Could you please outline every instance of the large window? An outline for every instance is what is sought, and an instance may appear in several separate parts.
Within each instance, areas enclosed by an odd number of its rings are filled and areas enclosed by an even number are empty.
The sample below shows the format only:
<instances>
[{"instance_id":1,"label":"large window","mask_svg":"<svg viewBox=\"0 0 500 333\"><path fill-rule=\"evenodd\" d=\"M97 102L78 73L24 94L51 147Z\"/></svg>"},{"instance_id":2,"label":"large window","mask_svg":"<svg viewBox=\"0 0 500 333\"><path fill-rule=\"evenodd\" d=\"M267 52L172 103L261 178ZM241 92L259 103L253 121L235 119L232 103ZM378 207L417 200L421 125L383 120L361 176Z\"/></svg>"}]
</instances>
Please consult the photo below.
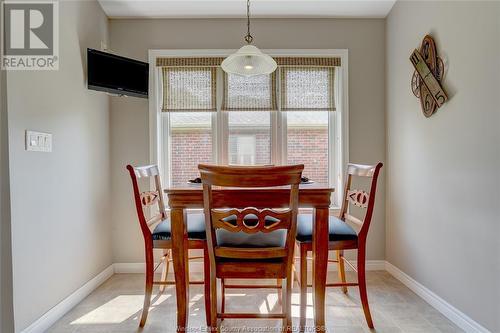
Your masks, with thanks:
<instances>
[{"instance_id":1,"label":"large window","mask_svg":"<svg viewBox=\"0 0 500 333\"><path fill-rule=\"evenodd\" d=\"M340 60L333 65L329 59L318 64L314 58L284 58L278 61L278 70L273 74L248 78L225 74L217 64L217 60L205 60L199 65L194 58L188 61L168 60L158 67L158 96L156 105L161 123L160 132L159 160L163 175L165 186L184 186L188 180L199 176L197 165L201 163L212 163L234 165L264 165L305 164L304 176L317 183L339 187L341 179L342 151L341 103L337 101L341 79ZM189 67L176 67L177 63L187 63Z\"/></svg>"}]
</instances>

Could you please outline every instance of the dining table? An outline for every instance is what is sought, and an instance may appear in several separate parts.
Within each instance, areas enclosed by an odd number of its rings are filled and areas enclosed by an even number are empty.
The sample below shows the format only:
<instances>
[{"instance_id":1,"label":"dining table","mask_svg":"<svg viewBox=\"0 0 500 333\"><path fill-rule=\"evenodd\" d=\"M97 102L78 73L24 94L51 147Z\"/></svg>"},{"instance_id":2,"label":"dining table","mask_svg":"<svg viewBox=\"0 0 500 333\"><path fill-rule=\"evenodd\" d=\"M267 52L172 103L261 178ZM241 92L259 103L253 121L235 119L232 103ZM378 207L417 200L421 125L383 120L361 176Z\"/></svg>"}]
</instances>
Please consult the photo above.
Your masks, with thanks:
<instances>
[{"instance_id":1,"label":"dining table","mask_svg":"<svg viewBox=\"0 0 500 333\"><path fill-rule=\"evenodd\" d=\"M188 330L189 304L189 275L186 219L187 209L203 209L203 190L201 184L187 184L182 186L171 187L164 190L168 198L168 204L170 208L173 263L176 283L177 317L177 332L184 332ZM312 282L314 323L316 332L325 332L325 294L328 254L328 221L331 196L335 189L330 186L316 183L310 184L301 184L299 188L299 208L308 208L312 210L313 231L312 244ZM213 200L214 206L224 208L247 207L249 202L254 207L259 209L268 208L281 208L289 206L289 188L279 187L253 189L249 188L213 188Z\"/></svg>"}]
</instances>

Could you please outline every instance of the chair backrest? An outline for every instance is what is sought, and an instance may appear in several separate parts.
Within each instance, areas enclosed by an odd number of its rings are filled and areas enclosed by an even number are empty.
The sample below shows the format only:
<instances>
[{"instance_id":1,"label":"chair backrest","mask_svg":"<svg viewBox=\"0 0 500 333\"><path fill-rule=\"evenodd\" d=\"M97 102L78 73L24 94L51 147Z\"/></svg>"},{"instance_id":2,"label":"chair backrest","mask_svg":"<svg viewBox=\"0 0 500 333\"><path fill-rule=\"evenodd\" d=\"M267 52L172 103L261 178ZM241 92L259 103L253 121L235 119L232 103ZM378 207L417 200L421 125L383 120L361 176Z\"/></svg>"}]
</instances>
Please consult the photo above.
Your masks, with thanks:
<instances>
[{"instance_id":1,"label":"chair backrest","mask_svg":"<svg viewBox=\"0 0 500 333\"><path fill-rule=\"evenodd\" d=\"M212 261L217 257L222 257L240 259L256 259L283 258L291 263L293 259L293 252L297 222L299 186L304 165L279 166L275 167L271 166L247 167L225 166L199 165L203 189L203 196L207 235L207 243L210 257ZM261 209L245 206L249 203L242 203L242 207L220 209L213 206L212 193L212 186L239 188L255 188L255 197L259 196L258 188L263 188L284 186L289 187L289 207L282 209L273 209L272 207ZM232 233L244 233L248 234L265 233L286 229L286 239L284 247L236 247L218 246L216 235L216 229L223 229ZM252 216L256 223L246 223L245 218L248 214ZM227 219L233 217L232 221Z\"/></svg>"},{"instance_id":2,"label":"chair backrest","mask_svg":"<svg viewBox=\"0 0 500 333\"><path fill-rule=\"evenodd\" d=\"M345 182L344 196L340 213L340 219L350 221L360 226L361 228L358 235L359 238L366 238L373 214L378 176L383 164L379 162L378 164L372 165L348 164L347 169L347 178ZM371 178L370 188L369 192L363 190L351 188L353 177ZM350 204L365 210L363 219L362 220L350 214Z\"/></svg>"},{"instance_id":3,"label":"chair backrest","mask_svg":"<svg viewBox=\"0 0 500 333\"><path fill-rule=\"evenodd\" d=\"M160 222L166 218L166 214L162 188L161 183L159 170L156 165L152 165L136 167L127 164L127 170L129 171L133 187L133 191L137 214L143 235L146 241L152 241L152 235L151 230ZM154 190L150 190L140 191L138 180L141 179L146 179L148 188L152 177L154 181ZM151 208L156 205L158 206L158 211L153 211ZM151 209L152 216L148 217L149 214L145 212Z\"/></svg>"}]
</instances>

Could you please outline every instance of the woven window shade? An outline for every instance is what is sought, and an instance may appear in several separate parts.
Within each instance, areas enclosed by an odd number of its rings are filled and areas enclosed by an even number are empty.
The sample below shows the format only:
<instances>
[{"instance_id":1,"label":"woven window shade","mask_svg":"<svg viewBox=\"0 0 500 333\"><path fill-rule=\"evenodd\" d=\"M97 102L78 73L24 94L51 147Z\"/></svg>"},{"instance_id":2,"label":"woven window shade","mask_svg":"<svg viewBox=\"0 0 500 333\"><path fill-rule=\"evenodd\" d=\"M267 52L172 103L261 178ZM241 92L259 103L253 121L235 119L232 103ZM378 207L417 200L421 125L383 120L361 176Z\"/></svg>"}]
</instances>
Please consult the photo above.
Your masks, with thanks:
<instances>
[{"instance_id":1,"label":"woven window shade","mask_svg":"<svg viewBox=\"0 0 500 333\"><path fill-rule=\"evenodd\" d=\"M280 67L286 66L290 66L297 67L295 66L310 67L341 67L341 58L337 57L274 57L275 60Z\"/></svg>"},{"instance_id":2,"label":"woven window shade","mask_svg":"<svg viewBox=\"0 0 500 333\"><path fill-rule=\"evenodd\" d=\"M280 96L281 110L286 111L335 111L334 89L335 71L335 67L307 66L286 66L280 68Z\"/></svg>"},{"instance_id":3,"label":"woven window shade","mask_svg":"<svg viewBox=\"0 0 500 333\"><path fill-rule=\"evenodd\" d=\"M320 110L335 111L334 91L335 67L341 66L341 59L337 57L274 57L279 66L280 84L279 95L280 109L284 111L294 111ZM163 75L163 105L162 110L167 112L178 111L217 111L216 91L217 71L224 57L163 57L156 60L156 65L161 68ZM247 77L224 74L222 110L277 110L276 72L270 75Z\"/></svg>"},{"instance_id":4,"label":"woven window shade","mask_svg":"<svg viewBox=\"0 0 500 333\"><path fill-rule=\"evenodd\" d=\"M224 96L222 110L227 111L254 111L261 110L266 111L273 110L277 110L276 91L276 78L274 73L267 75L262 75L247 77L224 73Z\"/></svg>"},{"instance_id":5,"label":"woven window shade","mask_svg":"<svg viewBox=\"0 0 500 333\"><path fill-rule=\"evenodd\" d=\"M161 67L219 67L224 59L223 57L160 57L156 59L156 66Z\"/></svg>"},{"instance_id":6,"label":"woven window shade","mask_svg":"<svg viewBox=\"0 0 500 333\"><path fill-rule=\"evenodd\" d=\"M168 112L179 111L216 111L216 67L162 67L163 81L163 104L162 111Z\"/></svg>"}]
</instances>

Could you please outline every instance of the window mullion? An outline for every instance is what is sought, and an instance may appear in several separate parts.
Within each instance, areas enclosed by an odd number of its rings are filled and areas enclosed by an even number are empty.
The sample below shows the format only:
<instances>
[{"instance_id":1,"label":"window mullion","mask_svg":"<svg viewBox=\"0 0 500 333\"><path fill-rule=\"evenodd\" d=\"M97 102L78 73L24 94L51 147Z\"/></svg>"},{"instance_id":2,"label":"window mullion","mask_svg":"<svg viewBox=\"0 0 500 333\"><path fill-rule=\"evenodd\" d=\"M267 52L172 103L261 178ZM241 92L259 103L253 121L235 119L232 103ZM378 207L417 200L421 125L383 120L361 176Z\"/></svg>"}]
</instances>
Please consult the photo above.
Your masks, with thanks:
<instances>
[{"instance_id":1,"label":"window mullion","mask_svg":"<svg viewBox=\"0 0 500 333\"><path fill-rule=\"evenodd\" d=\"M281 129L280 136L281 140L280 141L280 150L281 148L280 154L281 164L283 165L287 164L288 158L288 138L287 134L288 130L287 121L287 116L286 112L280 111L280 125Z\"/></svg>"},{"instance_id":2,"label":"window mullion","mask_svg":"<svg viewBox=\"0 0 500 333\"><path fill-rule=\"evenodd\" d=\"M278 112L272 111L270 111L271 137L271 164L278 165L282 164L281 163L279 155L280 140L279 129L280 129L279 122L279 117Z\"/></svg>"},{"instance_id":3,"label":"window mullion","mask_svg":"<svg viewBox=\"0 0 500 333\"><path fill-rule=\"evenodd\" d=\"M278 68L276 78L276 97L277 107L278 111L276 111L274 127L275 127L275 137L273 149L274 155L273 153L274 160L273 162L278 165L282 165L286 164L287 159L286 158L287 136L286 138L286 115L281 110L281 81L280 68Z\"/></svg>"},{"instance_id":4,"label":"window mullion","mask_svg":"<svg viewBox=\"0 0 500 333\"><path fill-rule=\"evenodd\" d=\"M228 165L228 148L229 150L228 143L229 135L228 120L228 116L227 112L225 112L218 110L219 118L219 126L220 130L218 134L219 139L220 143L219 148L219 163L223 165Z\"/></svg>"},{"instance_id":5,"label":"window mullion","mask_svg":"<svg viewBox=\"0 0 500 333\"><path fill-rule=\"evenodd\" d=\"M223 102L224 94L224 87L223 72L221 68L217 68L217 79L216 86L217 96L216 129L216 151L216 160L217 164L226 165L228 164L228 130L228 117L226 112L221 111Z\"/></svg>"},{"instance_id":6,"label":"window mullion","mask_svg":"<svg viewBox=\"0 0 500 333\"><path fill-rule=\"evenodd\" d=\"M171 163L172 159L171 152L171 141L170 134L171 136L170 123L170 114L166 114L161 116L162 124L162 131L163 135L161 136L162 140L162 156L163 158L161 162L163 169L163 178L166 186L171 187L171 169L172 171Z\"/></svg>"}]
</instances>

